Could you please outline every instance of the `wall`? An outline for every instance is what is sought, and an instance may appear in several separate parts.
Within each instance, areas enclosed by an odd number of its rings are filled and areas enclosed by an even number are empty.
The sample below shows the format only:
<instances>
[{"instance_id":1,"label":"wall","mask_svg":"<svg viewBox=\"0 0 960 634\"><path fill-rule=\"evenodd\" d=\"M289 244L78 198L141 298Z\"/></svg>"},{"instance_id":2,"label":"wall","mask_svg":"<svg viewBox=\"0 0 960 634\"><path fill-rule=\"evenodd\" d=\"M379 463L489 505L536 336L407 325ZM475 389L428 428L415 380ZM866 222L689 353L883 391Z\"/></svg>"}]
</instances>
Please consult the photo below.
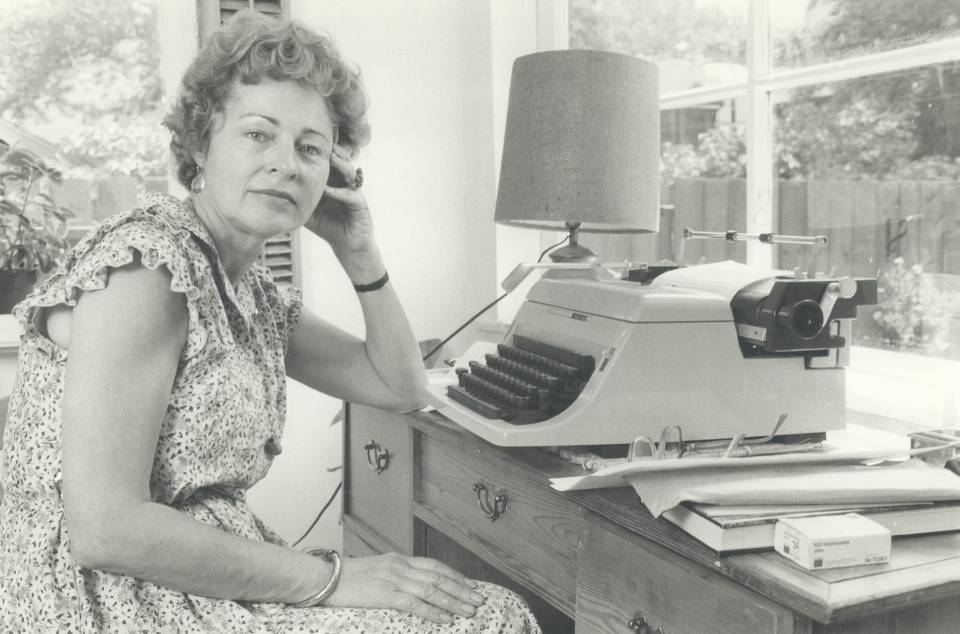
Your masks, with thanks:
<instances>
[{"instance_id":1,"label":"wall","mask_svg":"<svg viewBox=\"0 0 960 634\"><path fill-rule=\"evenodd\" d=\"M509 79L510 58L492 65L494 43L491 33L491 6L498 6L498 20L508 20L511 9L529 13L530 3L477 1L441 3L421 0L393 3L371 0L292 2L292 17L331 34L345 57L360 66L370 97L373 141L355 162L364 168L366 194L374 216L380 247L418 338L444 337L496 295L496 238L493 220L496 151L493 113L493 74L501 85ZM342 425L329 426L341 403L290 381L288 420L282 452L269 476L250 492L249 501L262 518L288 540L302 535L342 475L326 469L342 464ZM312 235L301 235L305 305L330 321L362 337L361 317L353 290L326 245ZM301 546L340 545L339 498ZM476 336L468 331L455 340L453 350L469 344Z\"/></svg>"}]
</instances>

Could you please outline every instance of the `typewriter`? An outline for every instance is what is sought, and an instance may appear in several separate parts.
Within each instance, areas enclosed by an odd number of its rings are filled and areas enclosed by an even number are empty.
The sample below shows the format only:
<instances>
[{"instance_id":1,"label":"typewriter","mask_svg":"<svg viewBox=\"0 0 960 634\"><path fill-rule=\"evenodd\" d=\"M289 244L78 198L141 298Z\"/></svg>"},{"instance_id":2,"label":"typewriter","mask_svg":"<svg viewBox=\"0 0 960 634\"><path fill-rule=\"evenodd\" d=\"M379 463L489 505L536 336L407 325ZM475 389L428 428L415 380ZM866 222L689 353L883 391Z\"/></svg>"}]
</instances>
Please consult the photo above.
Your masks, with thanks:
<instances>
[{"instance_id":1,"label":"typewriter","mask_svg":"<svg viewBox=\"0 0 960 634\"><path fill-rule=\"evenodd\" d=\"M727 261L658 271L636 269L610 280L597 275L571 277L548 270L532 287L501 343L476 343L458 360L447 382L431 384L432 403L443 415L486 440L499 446L627 445L640 436L655 436L668 427L679 425L684 441L767 436L784 413L783 435L818 434L845 427L844 367L847 363L851 326L859 305L876 304L876 279L826 279L766 270Z\"/></svg>"}]
</instances>

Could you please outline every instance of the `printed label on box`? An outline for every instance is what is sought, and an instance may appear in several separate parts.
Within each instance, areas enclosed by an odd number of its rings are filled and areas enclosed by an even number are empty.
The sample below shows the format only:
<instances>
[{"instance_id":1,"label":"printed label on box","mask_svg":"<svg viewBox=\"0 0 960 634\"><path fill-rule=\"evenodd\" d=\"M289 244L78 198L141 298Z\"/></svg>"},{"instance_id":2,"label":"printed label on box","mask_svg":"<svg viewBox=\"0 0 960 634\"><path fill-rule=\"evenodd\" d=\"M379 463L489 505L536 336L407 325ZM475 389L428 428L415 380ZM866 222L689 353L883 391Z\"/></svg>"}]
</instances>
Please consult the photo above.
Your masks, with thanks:
<instances>
[{"instance_id":1,"label":"printed label on box","mask_svg":"<svg viewBox=\"0 0 960 634\"><path fill-rule=\"evenodd\" d=\"M795 518L785 518L776 522L774 547L776 551L807 569L820 569L882 563L888 562L890 557L891 539L889 531L877 522L856 514Z\"/></svg>"}]
</instances>

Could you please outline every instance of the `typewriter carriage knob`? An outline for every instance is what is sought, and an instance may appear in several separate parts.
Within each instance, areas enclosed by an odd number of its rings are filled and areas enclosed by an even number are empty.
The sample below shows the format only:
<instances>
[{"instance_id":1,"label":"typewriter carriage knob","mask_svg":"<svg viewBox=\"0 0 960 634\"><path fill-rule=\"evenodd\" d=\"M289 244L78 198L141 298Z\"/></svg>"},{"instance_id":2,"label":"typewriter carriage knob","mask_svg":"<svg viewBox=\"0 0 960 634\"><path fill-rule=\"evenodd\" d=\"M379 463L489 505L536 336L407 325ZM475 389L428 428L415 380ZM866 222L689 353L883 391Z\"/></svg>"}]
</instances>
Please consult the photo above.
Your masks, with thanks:
<instances>
[{"instance_id":1,"label":"typewriter carriage knob","mask_svg":"<svg viewBox=\"0 0 960 634\"><path fill-rule=\"evenodd\" d=\"M824 325L824 315L818 303L808 299L803 299L791 305L781 307L777 312L777 319L780 324L788 329L793 335L802 340L809 340L815 338L821 331Z\"/></svg>"}]
</instances>

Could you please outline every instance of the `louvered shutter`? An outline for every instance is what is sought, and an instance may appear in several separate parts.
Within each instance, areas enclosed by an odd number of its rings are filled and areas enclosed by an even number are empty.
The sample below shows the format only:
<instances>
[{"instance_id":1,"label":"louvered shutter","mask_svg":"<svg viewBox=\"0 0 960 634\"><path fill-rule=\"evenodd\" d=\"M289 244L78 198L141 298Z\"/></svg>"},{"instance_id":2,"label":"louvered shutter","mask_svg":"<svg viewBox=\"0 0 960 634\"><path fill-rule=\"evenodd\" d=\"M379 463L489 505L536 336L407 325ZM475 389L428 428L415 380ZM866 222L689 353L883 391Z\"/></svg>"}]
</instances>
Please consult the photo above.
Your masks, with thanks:
<instances>
[{"instance_id":1,"label":"louvered shutter","mask_svg":"<svg viewBox=\"0 0 960 634\"><path fill-rule=\"evenodd\" d=\"M301 286L298 262L299 240L298 234L292 233L280 235L268 240L261 255L261 260L270 270L274 280L279 284L286 285Z\"/></svg>"},{"instance_id":2,"label":"louvered shutter","mask_svg":"<svg viewBox=\"0 0 960 634\"><path fill-rule=\"evenodd\" d=\"M252 8L269 15L284 16L289 16L289 0L265 0L261 1L247 0L198 0L197 4L198 18L198 33L201 45L213 30L241 9Z\"/></svg>"},{"instance_id":3,"label":"louvered shutter","mask_svg":"<svg viewBox=\"0 0 960 634\"><path fill-rule=\"evenodd\" d=\"M220 0L219 4L220 16L221 22L225 21L238 11L245 8L254 8L262 13L273 15L287 15L288 7L288 3L284 0L269 0L265 1L243 0Z\"/></svg>"},{"instance_id":4,"label":"louvered shutter","mask_svg":"<svg viewBox=\"0 0 960 634\"><path fill-rule=\"evenodd\" d=\"M198 13L199 36L201 45L213 30L243 8L254 8L264 14L279 16L289 15L289 4L287 0L267 0L263 1L245 0L200 0L197 5ZM282 285L290 285L299 287L301 283L299 261L299 239L295 233L279 235L267 242L261 255L261 261L269 268L275 281Z\"/></svg>"}]
</instances>

